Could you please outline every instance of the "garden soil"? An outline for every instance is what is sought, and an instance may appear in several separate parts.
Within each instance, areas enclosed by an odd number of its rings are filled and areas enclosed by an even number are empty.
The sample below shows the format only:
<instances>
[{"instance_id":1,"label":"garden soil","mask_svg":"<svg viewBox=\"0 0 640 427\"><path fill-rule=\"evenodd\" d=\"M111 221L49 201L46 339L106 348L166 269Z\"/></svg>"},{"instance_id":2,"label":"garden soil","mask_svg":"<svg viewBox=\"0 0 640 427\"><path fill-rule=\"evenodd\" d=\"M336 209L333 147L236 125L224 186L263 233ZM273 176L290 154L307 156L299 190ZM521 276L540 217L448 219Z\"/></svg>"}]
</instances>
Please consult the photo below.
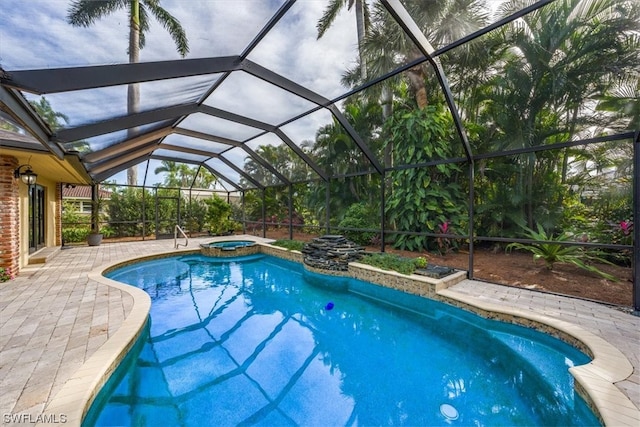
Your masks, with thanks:
<instances>
[{"instance_id":1,"label":"garden soil","mask_svg":"<svg viewBox=\"0 0 640 427\"><path fill-rule=\"evenodd\" d=\"M618 278L618 281L608 280L571 264L555 264L552 270L547 269L542 260L535 261L530 253L512 252L508 253L503 249L476 248L474 252L474 279L504 285L524 288L532 290L571 296L626 307L632 307L632 269L626 267L596 264L597 268ZM388 247L384 251L410 257L424 256L431 264L446 266L468 271L469 255L466 250L442 255L425 252L420 253L416 252L401 251ZM289 239L287 227L267 232L267 237L275 239ZM316 236L296 232L293 239L307 241ZM367 247L367 251L380 251L380 247Z\"/></svg>"}]
</instances>

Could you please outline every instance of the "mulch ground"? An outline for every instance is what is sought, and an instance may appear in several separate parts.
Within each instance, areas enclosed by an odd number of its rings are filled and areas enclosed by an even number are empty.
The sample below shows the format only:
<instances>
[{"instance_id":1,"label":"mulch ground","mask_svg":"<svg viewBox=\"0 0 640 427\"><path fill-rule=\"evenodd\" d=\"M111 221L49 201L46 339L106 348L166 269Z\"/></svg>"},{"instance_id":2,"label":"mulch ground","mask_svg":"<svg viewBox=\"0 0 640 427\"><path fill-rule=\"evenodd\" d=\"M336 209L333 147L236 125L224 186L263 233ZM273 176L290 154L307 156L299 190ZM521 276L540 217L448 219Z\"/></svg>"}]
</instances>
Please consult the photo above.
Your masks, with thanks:
<instances>
[{"instance_id":1,"label":"mulch ground","mask_svg":"<svg viewBox=\"0 0 640 427\"><path fill-rule=\"evenodd\" d=\"M627 267L607 265L594 265L599 269L616 277L618 281L608 280L571 264L555 264L552 270L547 269L542 260L535 261L530 253L510 252L480 248L474 249L473 272L474 279L482 280L494 283L571 296L622 306L631 307L633 302L632 269ZM469 271L469 253L464 251L450 253L444 256L438 254L423 252L422 253L396 250L388 245L384 251L410 257L424 256L430 263ZM289 239L288 230L284 228L277 230L269 230L266 237L276 239ZM301 233L294 233L294 239L307 241L317 236ZM379 251L380 247L367 247L371 251Z\"/></svg>"},{"instance_id":2,"label":"mulch ground","mask_svg":"<svg viewBox=\"0 0 640 427\"><path fill-rule=\"evenodd\" d=\"M493 283L582 298L630 308L633 304L632 269L627 267L607 265L595 265L601 270L617 277L619 281L611 281L570 264L554 264L552 271L546 268L543 261L534 261L531 254L515 252L508 253L503 250L493 250L477 247L474 252L473 269L473 278ZM432 264L451 267L469 271L469 253L464 251L442 255L424 252L398 251L387 245L386 251L409 257L423 256ZM284 227L279 229L269 229L266 238L279 239L289 239L288 229ZM318 236L297 232L293 235L296 240L308 241ZM380 247L367 247L368 251L379 251Z\"/></svg>"}]
</instances>

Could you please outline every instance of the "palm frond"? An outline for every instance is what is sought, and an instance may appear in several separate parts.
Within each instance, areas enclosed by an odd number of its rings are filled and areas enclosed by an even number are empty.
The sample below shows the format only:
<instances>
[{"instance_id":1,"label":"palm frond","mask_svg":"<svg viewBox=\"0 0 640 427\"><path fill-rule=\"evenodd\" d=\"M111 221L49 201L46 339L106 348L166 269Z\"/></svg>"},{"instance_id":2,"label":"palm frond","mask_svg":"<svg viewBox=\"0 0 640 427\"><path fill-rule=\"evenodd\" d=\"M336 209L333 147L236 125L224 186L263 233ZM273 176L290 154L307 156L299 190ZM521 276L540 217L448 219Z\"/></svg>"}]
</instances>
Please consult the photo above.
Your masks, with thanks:
<instances>
[{"instance_id":1,"label":"palm frond","mask_svg":"<svg viewBox=\"0 0 640 427\"><path fill-rule=\"evenodd\" d=\"M318 30L317 39L323 38L322 37L331 26L337 17L340 11L345 5L345 0L332 0L327 6L322 17L321 17L316 26L317 30Z\"/></svg>"},{"instance_id":2,"label":"palm frond","mask_svg":"<svg viewBox=\"0 0 640 427\"><path fill-rule=\"evenodd\" d=\"M184 29L178 20L165 9L159 5L158 0L147 0L143 2L156 19L168 32L176 45L178 53L183 57L185 57L189 51L188 40Z\"/></svg>"},{"instance_id":3,"label":"palm frond","mask_svg":"<svg viewBox=\"0 0 640 427\"><path fill-rule=\"evenodd\" d=\"M149 20L149 16L144 6L145 5L140 4L139 11L139 49L143 49L146 44L146 34L150 28Z\"/></svg>"},{"instance_id":4,"label":"palm frond","mask_svg":"<svg viewBox=\"0 0 640 427\"><path fill-rule=\"evenodd\" d=\"M70 5L67 11L67 20L71 25L76 26L88 27L103 17L119 9L126 8L129 2L128 0L107 0L103 1L85 0L73 0Z\"/></svg>"}]
</instances>

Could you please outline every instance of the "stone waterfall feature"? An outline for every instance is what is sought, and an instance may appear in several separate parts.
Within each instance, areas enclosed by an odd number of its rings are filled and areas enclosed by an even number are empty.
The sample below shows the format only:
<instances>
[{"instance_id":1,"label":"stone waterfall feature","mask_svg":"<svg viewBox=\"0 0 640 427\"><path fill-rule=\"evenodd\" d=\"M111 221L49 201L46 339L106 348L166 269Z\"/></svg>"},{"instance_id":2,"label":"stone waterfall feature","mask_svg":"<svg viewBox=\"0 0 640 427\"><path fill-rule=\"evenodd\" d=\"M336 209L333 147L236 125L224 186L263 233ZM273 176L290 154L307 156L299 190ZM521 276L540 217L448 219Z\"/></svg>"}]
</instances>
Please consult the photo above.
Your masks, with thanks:
<instances>
[{"instance_id":1,"label":"stone waterfall feature","mask_svg":"<svg viewBox=\"0 0 640 427\"><path fill-rule=\"evenodd\" d=\"M348 263L359 260L364 252L364 248L360 246L340 235L326 235L314 239L310 242L305 244L302 250L304 263L312 267L320 269L336 271L348 271Z\"/></svg>"}]
</instances>

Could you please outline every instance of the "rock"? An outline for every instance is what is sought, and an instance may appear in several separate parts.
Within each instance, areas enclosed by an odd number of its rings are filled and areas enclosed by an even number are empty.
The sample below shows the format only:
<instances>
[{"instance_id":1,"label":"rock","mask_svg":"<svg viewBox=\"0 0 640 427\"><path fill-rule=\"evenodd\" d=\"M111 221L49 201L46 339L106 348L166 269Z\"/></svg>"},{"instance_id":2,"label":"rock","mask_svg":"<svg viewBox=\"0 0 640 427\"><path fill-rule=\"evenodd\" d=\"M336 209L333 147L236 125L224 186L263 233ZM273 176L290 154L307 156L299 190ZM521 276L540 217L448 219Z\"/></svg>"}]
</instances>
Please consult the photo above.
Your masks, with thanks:
<instances>
[{"instance_id":1,"label":"rock","mask_svg":"<svg viewBox=\"0 0 640 427\"><path fill-rule=\"evenodd\" d=\"M315 268L336 271L347 271L349 262L355 261L359 260L364 252L364 248L360 246L340 235L325 235L314 239L304 245L302 251L305 264Z\"/></svg>"}]
</instances>

